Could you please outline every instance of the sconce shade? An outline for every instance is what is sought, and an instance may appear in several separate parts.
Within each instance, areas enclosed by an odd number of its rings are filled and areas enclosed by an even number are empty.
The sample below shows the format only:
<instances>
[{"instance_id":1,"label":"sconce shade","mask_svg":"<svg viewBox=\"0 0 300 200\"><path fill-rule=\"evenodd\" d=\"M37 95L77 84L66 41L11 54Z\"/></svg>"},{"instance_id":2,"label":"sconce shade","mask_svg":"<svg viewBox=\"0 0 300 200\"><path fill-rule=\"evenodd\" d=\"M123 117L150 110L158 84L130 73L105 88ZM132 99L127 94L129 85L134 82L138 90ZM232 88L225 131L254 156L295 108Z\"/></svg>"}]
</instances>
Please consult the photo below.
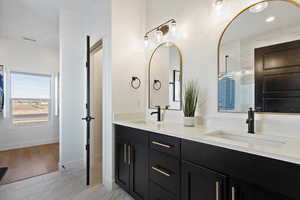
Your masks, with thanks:
<instances>
[{"instance_id":1,"label":"sconce shade","mask_svg":"<svg viewBox=\"0 0 300 200\"><path fill-rule=\"evenodd\" d=\"M149 46L149 42L152 41L151 37L153 32L154 39L155 37L156 42L160 43L165 35L165 38L171 30L172 35L174 35L176 32L176 21L175 19L171 19L167 21L152 29L145 33L144 37L144 41L145 47L147 47Z\"/></svg>"},{"instance_id":2,"label":"sconce shade","mask_svg":"<svg viewBox=\"0 0 300 200\"><path fill-rule=\"evenodd\" d=\"M222 1L224 0L215 0L214 5L214 7L218 10L222 8L224 2Z\"/></svg>"},{"instance_id":3,"label":"sconce shade","mask_svg":"<svg viewBox=\"0 0 300 200\"><path fill-rule=\"evenodd\" d=\"M149 45L149 38L146 34L146 36L144 36L144 43L145 47L148 47Z\"/></svg>"},{"instance_id":4,"label":"sconce shade","mask_svg":"<svg viewBox=\"0 0 300 200\"><path fill-rule=\"evenodd\" d=\"M163 36L163 32L159 29L157 29L155 33L157 42L161 42Z\"/></svg>"},{"instance_id":5,"label":"sconce shade","mask_svg":"<svg viewBox=\"0 0 300 200\"><path fill-rule=\"evenodd\" d=\"M175 20L171 22L171 31L174 36L176 33L176 25L177 25Z\"/></svg>"}]
</instances>

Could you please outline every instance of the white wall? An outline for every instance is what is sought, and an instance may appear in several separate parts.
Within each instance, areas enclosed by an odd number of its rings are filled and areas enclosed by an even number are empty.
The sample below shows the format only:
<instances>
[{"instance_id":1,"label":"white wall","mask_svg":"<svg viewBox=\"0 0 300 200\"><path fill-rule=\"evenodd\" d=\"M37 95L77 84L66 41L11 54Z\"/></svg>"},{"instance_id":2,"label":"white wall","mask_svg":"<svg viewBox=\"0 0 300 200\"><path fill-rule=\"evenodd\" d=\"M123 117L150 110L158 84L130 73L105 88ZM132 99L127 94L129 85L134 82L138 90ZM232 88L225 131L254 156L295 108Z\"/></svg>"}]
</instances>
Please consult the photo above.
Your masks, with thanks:
<instances>
[{"instance_id":1,"label":"white wall","mask_svg":"<svg viewBox=\"0 0 300 200\"><path fill-rule=\"evenodd\" d=\"M245 69L249 69L253 70L253 66L255 66L255 57L254 53L256 48L258 48L273 45L296 40L300 39L299 31L300 33L300 25L296 24L298 25L293 24L295 25L290 25L279 28L277 28L269 32L265 32L260 34L250 36L242 38L240 38L240 56L241 66L244 66Z\"/></svg>"},{"instance_id":2,"label":"white wall","mask_svg":"<svg viewBox=\"0 0 300 200\"><path fill-rule=\"evenodd\" d=\"M112 51L111 18L112 9L111 6L112 1L108 0L95 0L92 5L89 12L90 16L87 22L88 26L88 32L91 37L91 45L101 39L103 40L103 75L102 79L103 91L102 99L103 105L103 139L102 137L103 143L102 151L103 155L103 172L102 170L103 177L102 177L104 185L109 189L112 189L113 179L113 143L112 116L112 57L111 59Z\"/></svg>"},{"instance_id":3,"label":"white wall","mask_svg":"<svg viewBox=\"0 0 300 200\"><path fill-rule=\"evenodd\" d=\"M91 0L81 5L76 1L75 6L72 0L66 4L61 11L60 22L60 37L61 59L60 63L61 81L61 126L60 132L61 142L61 164L69 166L80 163L85 159L84 153L85 135L85 123L79 119L84 116L85 92L86 87L84 66L85 58L85 35L90 34L92 44L102 38L103 40L103 93L103 111L105 115L103 119L103 180L105 185L111 188L114 177L114 137L112 127L112 111L116 113L141 112L145 111L145 76L146 72L143 40L143 36L145 32L144 26L145 12L145 7L144 0L132 0L128 1L116 0ZM141 79L142 83L141 87L137 90L130 88L131 76L137 76Z\"/></svg>"},{"instance_id":4,"label":"white wall","mask_svg":"<svg viewBox=\"0 0 300 200\"><path fill-rule=\"evenodd\" d=\"M59 65L59 53L57 49L46 48L39 46L39 44L21 40L11 40L3 38L0 38L0 61L6 68L6 70L32 73L47 74L57 73ZM0 117L0 151L3 150L23 147L44 144L58 142L58 118L53 116L48 124L29 125L24 126L20 125L13 125L8 113L7 118ZM6 107L10 107L7 103ZM6 98L10 98L7 95ZM7 85L9 85L8 81Z\"/></svg>"},{"instance_id":5,"label":"white wall","mask_svg":"<svg viewBox=\"0 0 300 200\"><path fill-rule=\"evenodd\" d=\"M91 36L92 44L99 39L103 38L103 76L103 111L104 113L103 120L103 182L108 188L112 188L112 183L114 179L114 134L112 128L112 112L117 113L144 112L145 108L145 61L143 40L144 30L145 0L95 0L92 4L88 23L88 32ZM131 88L130 83L132 76L137 76L141 79L142 83L141 87L137 90Z\"/></svg>"},{"instance_id":6,"label":"white wall","mask_svg":"<svg viewBox=\"0 0 300 200\"><path fill-rule=\"evenodd\" d=\"M145 67L143 39L144 30L145 8L144 0L96 0L91 3L91 7L89 11L89 17L87 21L87 31L91 38L92 44L102 38L103 42L103 114L103 180L104 184L111 189L114 178L114 136L112 124L113 113L144 112L145 108ZM141 79L142 83L141 87L137 90L130 87L131 76L137 76Z\"/></svg>"},{"instance_id":7,"label":"white wall","mask_svg":"<svg viewBox=\"0 0 300 200\"><path fill-rule=\"evenodd\" d=\"M60 164L66 166L67 168L85 164L85 160L86 128L86 123L80 119L85 116L86 90L86 72L85 68L86 56L86 35L91 35L91 45L103 38L103 69L104 73L103 84L105 87L103 90L104 94L103 104L107 106L103 107L103 112L111 115L104 118L103 127L104 130L103 135L103 164L103 178L104 184L111 188L112 182L112 129L111 122L112 118L111 109L111 79L111 41L110 28L111 10L109 0L97 0L81 1L65 0L60 11L60 36L61 58L60 63L61 81L61 97L60 112L61 116L60 123L61 123L60 132L61 143L60 148ZM109 103L106 98L110 99ZM105 166L107 163L108 167Z\"/></svg>"},{"instance_id":8,"label":"white wall","mask_svg":"<svg viewBox=\"0 0 300 200\"><path fill-rule=\"evenodd\" d=\"M28 41L21 40L12 40L4 38L0 38L0 59L1 64L5 66L8 69L12 71L28 72L33 73L47 74L56 73L59 71L59 50L54 48L46 48L36 43Z\"/></svg>"},{"instance_id":9,"label":"white wall","mask_svg":"<svg viewBox=\"0 0 300 200\"><path fill-rule=\"evenodd\" d=\"M85 116L85 79L86 73L85 69L86 41L86 30L85 26L86 18L79 13L65 9L61 11L59 25L60 23L60 87L61 85L60 95L61 99L60 104L60 164L67 167L83 163L84 158L85 130L84 122L80 119Z\"/></svg>"},{"instance_id":10,"label":"white wall","mask_svg":"<svg viewBox=\"0 0 300 200\"><path fill-rule=\"evenodd\" d=\"M177 20L178 28L178 37L176 42L183 53L184 70L184 75L183 80L193 79L197 79L201 87L201 94L203 103L199 110L199 114L203 118L210 119L207 121L215 127L219 124L221 128L227 128L231 129L236 128L246 129L245 119L247 118L246 114L230 114L217 112L217 47L219 38L226 25L239 11L259 0L239 1L241 0L228 1L224 1L224 7L218 12L212 5L213 1L209 0L188 0L184 1L180 0L148 0L146 10L147 16L146 21L147 29L154 27L164 21L173 18ZM297 135L296 130L300 129L299 121L300 115L282 115L264 114L258 116L257 129L268 133L273 133L277 132L284 135ZM166 118L170 120L182 120L182 112L168 111ZM228 122L226 123L216 123L221 120ZM222 120L227 117L229 120Z\"/></svg>"},{"instance_id":11,"label":"white wall","mask_svg":"<svg viewBox=\"0 0 300 200\"><path fill-rule=\"evenodd\" d=\"M112 188L113 174L113 145L112 122L112 86L111 78L112 74L111 43L111 1L107 0L97 0L81 1L65 0L60 13L60 36L61 58L60 63L61 81L61 99L60 110L61 115L60 124L61 122L60 133L61 142L60 149L60 164L64 165L68 168L80 165L84 165L85 161L86 127L86 123L80 119L85 116L86 90L85 68L86 54L86 35L91 35L91 45L102 38L103 42L103 106L103 112L105 116L103 117L103 182L108 188Z\"/></svg>"},{"instance_id":12,"label":"white wall","mask_svg":"<svg viewBox=\"0 0 300 200\"><path fill-rule=\"evenodd\" d=\"M112 0L112 73L113 95L113 112L122 113L131 113L144 111L145 107L144 97L145 89L145 62L143 37L145 33L144 25L145 13L144 0L131 0L127 1L117 0ZM130 84L132 76L138 76L141 80L142 84L138 90L131 88Z\"/></svg>"}]
</instances>

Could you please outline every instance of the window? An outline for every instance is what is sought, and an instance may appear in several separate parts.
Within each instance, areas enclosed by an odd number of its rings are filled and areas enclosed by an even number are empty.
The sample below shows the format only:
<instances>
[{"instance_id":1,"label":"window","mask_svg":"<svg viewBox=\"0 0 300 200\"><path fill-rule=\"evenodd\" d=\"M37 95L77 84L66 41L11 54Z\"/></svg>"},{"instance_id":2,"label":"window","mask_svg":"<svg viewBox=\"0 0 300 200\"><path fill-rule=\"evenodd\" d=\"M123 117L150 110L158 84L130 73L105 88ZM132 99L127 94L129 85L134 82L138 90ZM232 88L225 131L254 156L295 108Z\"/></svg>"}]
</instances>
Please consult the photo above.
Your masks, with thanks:
<instances>
[{"instance_id":1,"label":"window","mask_svg":"<svg viewBox=\"0 0 300 200\"><path fill-rule=\"evenodd\" d=\"M11 112L14 125L15 124L31 123L44 122L48 122L49 118L49 110L51 97L50 96L51 80L51 76L38 75L22 73L11 73Z\"/></svg>"}]
</instances>

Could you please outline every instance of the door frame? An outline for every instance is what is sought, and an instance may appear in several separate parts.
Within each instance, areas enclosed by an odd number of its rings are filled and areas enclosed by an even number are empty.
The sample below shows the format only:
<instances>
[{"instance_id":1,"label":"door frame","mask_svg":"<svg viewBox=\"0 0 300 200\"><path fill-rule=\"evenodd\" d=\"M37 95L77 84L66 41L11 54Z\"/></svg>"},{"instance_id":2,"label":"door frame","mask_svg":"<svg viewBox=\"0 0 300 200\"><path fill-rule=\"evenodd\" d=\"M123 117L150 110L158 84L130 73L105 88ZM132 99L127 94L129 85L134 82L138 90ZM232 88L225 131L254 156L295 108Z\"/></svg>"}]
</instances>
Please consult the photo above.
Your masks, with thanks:
<instances>
[{"instance_id":1,"label":"door frame","mask_svg":"<svg viewBox=\"0 0 300 200\"><path fill-rule=\"evenodd\" d=\"M104 40L100 39L91 46L90 49L89 53L90 55L90 59L91 59L93 55L99 51L102 51L102 58L101 76L101 81L103 82L103 68L104 68L103 61L103 41ZM103 124L104 115L103 108L104 106L103 102L102 102L101 116L102 123L101 132L101 138L102 144L101 146L103 147ZM91 96L91 112L92 114L93 104L94 100L92 96L93 94L92 84L94 84L92 81L93 79L91 74L91 80L90 84L91 90L90 94ZM103 149L101 149L101 163L102 173L101 182L103 182ZM89 149L90 153L90 160L89 162L91 166L90 169L90 175L91 173L91 169L93 160L92 153L92 148ZM91 123L90 147L92 147L93 137L92 139L93 133L92 125ZM90 61L90 73L94 71L93 67L94 67L93 63L94 62ZM102 84L101 92L102 100L103 101L104 96L103 98L103 83ZM94 118L96 119L92 121L95 123L95 120L97 120L97 118Z\"/></svg>"},{"instance_id":2,"label":"door frame","mask_svg":"<svg viewBox=\"0 0 300 200\"><path fill-rule=\"evenodd\" d=\"M102 141L103 139L102 148L102 184L109 190L113 190L114 180L114 139L112 121L113 123L112 98L112 70L111 47L111 42L107 42L111 39L108 35L104 35L100 39L93 42L93 36L92 39L92 44L91 50L97 43L99 44L102 40L103 61L102 78L102 103L104 106L102 111L103 115L102 124L103 122L102 131Z\"/></svg>"}]
</instances>

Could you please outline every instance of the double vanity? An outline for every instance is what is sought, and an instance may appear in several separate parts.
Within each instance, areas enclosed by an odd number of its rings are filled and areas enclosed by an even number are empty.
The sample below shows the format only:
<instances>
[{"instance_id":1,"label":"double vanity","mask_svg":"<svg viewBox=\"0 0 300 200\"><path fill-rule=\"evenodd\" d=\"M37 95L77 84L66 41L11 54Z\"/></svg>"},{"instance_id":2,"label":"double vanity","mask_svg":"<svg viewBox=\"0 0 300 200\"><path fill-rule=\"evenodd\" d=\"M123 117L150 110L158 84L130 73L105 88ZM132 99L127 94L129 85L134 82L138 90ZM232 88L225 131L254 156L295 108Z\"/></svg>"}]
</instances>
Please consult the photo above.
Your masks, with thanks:
<instances>
[{"instance_id":1,"label":"double vanity","mask_svg":"<svg viewBox=\"0 0 300 200\"><path fill-rule=\"evenodd\" d=\"M300 139L282 137L287 135L285 131L271 127L271 131L280 132L280 136L270 135L259 133L255 134L254 119L254 112L272 115L276 114L294 116L300 113L300 39L299 35L300 29L300 4L292 0L269 0L255 3L239 12L228 24L221 34L218 44L218 74L210 80L218 77L216 81L218 88L217 109L224 116L228 113L248 113L248 132L252 133L208 129L199 127L185 127L181 124L147 122L143 120L138 121L115 121L115 180L117 184L129 193L137 200L300 200ZM183 88L183 78L192 76L188 71L197 73L199 71L186 70L187 66L183 65L183 54L178 46L172 42L165 42L155 46L150 58L148 76L148 111L157 108L157 120L162 121L161 115L165 110L180 111L186 107L186 103L189 98L182 100L186 96L186 84ZM153 30L165 36L170 28L164 25ZM207 85L212 83L201 80L201 89L214 93ZM213 100L200 94L199 103ZM216 109L207 105L201 106L209 110ZM297 131L292 125L288 129ZM188 76L182 76L186 71ZM194 117L189 115L184 117Z\"/></svg>"},{"instance_id":2,"label":"double vanity","mask_svg":"<svg viewBox=\"0 0 300 200\"><path fill-rule=\"evenodd\" d=\"M118 185L138 200L146 199L153 200L228 200L293 200L300 199L300 192L298 188L300 184L300 151L298 145L300 141L288 138L265 136L259 134L251 135L246 133L240 134L197 127L189 128L185 127L181 124L146 122L147 121L115 121L116 142L115 147L115 180Z\"/></svg>"}]
</instances>

